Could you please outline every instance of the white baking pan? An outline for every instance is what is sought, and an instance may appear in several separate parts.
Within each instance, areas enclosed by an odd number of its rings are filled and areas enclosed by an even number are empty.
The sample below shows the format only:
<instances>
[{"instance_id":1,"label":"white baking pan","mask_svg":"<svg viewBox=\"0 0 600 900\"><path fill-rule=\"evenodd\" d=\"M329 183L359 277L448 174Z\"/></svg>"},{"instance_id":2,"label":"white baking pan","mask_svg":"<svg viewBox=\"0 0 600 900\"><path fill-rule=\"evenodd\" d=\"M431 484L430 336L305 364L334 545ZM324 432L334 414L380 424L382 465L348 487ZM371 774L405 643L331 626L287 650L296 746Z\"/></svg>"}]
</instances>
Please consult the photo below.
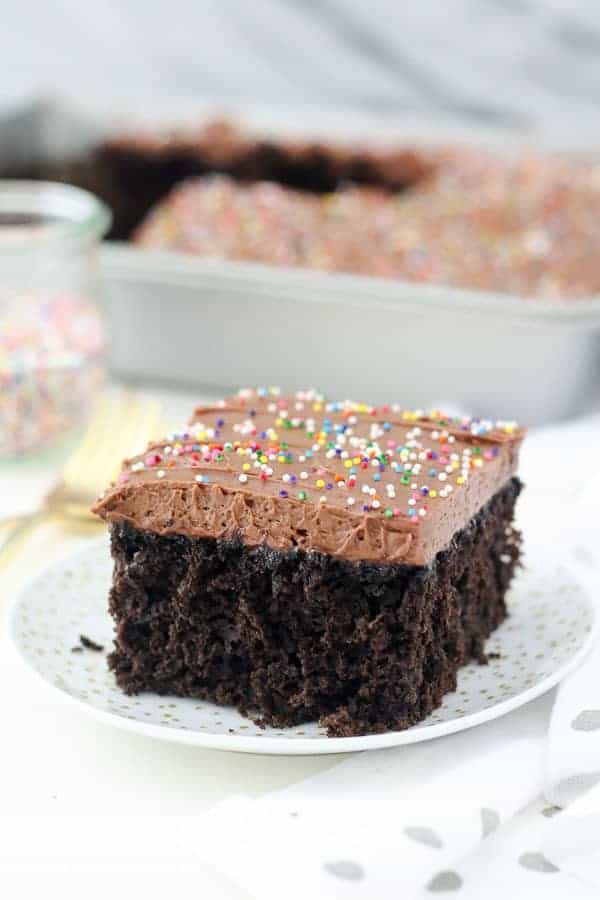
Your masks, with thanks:
<instances>
[{"instance_id":1,"label":"white baking pan","mask_svg":"<svg viewBox=\"0 0 600 900\"><path fill-rule=\"evenodd\" d=\"M164 379L176 383L226 389L252 384L279 384L285 388L314 385L339 397L366 398L373 401L396 400L421 407L446 402L473 413L501 418L514 418L531 425L576 414L594 405L600 394L600 299L556 304L406 282L201 259L172 252L160 252L109 243L102 248L101 261L106 309L111 333L111 363L116 374L137 379Z\"/></svg>"},{"instance_id":2,"label":"white baking pan","mask_svg":"<svg viewBox=\"0 0 600 900\"><path fill-rule=\"evenodd\" d=\"M285 387L315 385L336 395L380 401L393 398L411 405L452 404L474 414L515 418L528 425L570 416L593 406L600 399L600 299L558 304L380 279L199 259L172 252L156 252L129 246L105 245L101 257L105 304L111 337L111 363L116 374L130 378L225 390L253 383L279 383ZM199 99L140 109L59 100L34 104L29 111L14 110L0 121L0 161L62 159L86 152L106 135L135 127L184 127L219 113L230 115L247 128L281 137L292 134L383 143L400 140L429 145L453 140L500 148L543 142L536 135L467 126L450 118L432 120L419 115L371 116L357 111L223 107ZM567 137L557 145L563 152L591 154Z\"/></svg>"}]
</instances>

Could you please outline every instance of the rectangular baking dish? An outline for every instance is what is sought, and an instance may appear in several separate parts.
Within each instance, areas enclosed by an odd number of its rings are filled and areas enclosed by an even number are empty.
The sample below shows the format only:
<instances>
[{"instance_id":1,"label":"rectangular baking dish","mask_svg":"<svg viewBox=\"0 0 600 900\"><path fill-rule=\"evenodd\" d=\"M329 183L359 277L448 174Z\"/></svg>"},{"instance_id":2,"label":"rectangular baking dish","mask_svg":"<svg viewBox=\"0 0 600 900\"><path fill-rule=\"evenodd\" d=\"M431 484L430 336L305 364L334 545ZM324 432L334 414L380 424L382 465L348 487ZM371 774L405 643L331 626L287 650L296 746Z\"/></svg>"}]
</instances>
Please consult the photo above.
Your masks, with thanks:
<instances>
[{"instance_id":1,"label":"rectangular baking dish","mask_svg":"<svg viewBox=\"0 0 600 900\"><path fill-rule=\"evenodd\" d=\"M494 418L514 418L531 425L574 415L592 407L600 394L600 300L560 305L380 279L200 259L176 253L151 251L120 244L105 244L101 256L104 296L111 333L111 365L117 374L136 379L163 379L175 383L225 389L251 384L278 384L286 388L314 385L341 397L370 398L377 402L394 399L418 406L447 405Z\"/></svg>"},{"instance_id":2,"label":"rectangular baking dish","mask_svg":"<svg viewBox=\"0 0 600 900\"><path fill-rule=\"evenodd\" d=\"M336 395L400 401L422 406L450 404L475 414L514 418L531 425L580 413L597 403L600 392L600 299L554 304L406 282L203 259L109 243L102 248L101 265L113 372L127 378L226 390L250 383L278 383L285 387L315 385ZM85 153L103 137L136 122L144 126L187 125L223 111L247 127L282 136L292 133L351 140L361 136L384 143L400 139L418 143L460 141L495 147L531 143L532 135L468 127L449 119L435 123L415 115L390 118L330 111L219 108L207 102L185 102L139 111L87 105L85 111L59 100L31 105L30 110L14 110L0 122L0 163L69 159ZM565 152L581 152L581 148L564 145Z\"/></svg>"}]
</instances>

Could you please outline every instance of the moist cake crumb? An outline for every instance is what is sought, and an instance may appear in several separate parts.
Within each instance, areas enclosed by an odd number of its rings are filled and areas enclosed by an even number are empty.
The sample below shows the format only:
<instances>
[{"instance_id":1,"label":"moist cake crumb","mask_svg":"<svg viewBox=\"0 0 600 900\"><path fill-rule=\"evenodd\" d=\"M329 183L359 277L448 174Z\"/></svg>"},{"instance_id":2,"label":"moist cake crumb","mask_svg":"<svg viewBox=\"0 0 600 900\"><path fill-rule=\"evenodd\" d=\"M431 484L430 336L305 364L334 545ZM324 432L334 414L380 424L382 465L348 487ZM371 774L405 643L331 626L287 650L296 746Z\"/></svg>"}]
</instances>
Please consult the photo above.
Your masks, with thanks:
<instances>
[{"instance_id":1,"label":"moist cake crumb","mask_svg":"<svg viewBox=\"0 0 600 900\"><path fill-rule=\"evenodd\" d=\"M94 641L85 635L81 634L80 637L80 641L83 648L91 650L96 652L100 652L104 651L104 646Z\"/></svg>"}]
</instances>

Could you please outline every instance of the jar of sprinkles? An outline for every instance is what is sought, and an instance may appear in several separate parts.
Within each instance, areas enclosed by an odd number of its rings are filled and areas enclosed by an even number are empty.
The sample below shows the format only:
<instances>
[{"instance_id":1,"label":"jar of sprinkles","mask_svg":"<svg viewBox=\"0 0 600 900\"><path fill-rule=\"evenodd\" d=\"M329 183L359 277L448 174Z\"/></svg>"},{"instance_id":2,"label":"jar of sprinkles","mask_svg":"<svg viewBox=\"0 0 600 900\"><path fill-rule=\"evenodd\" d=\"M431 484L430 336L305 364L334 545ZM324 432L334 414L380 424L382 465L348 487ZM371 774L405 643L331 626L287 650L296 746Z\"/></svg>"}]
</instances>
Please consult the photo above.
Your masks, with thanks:
<instances>
[{"instance_id":1,"label":"jar of sprinkles","mask_svg":"<svg viewBox=\"0 0 600 900\"><path fill-rule=\"evenodd\" d=\"M0 180L0 458L15 457L51 446L85 419L93 397L103 379L104 336L101 317L95 301L97 282L95 251L110 222L110 213L92 194L74 187L54 183Z\"/></svg>"}]
</instances>

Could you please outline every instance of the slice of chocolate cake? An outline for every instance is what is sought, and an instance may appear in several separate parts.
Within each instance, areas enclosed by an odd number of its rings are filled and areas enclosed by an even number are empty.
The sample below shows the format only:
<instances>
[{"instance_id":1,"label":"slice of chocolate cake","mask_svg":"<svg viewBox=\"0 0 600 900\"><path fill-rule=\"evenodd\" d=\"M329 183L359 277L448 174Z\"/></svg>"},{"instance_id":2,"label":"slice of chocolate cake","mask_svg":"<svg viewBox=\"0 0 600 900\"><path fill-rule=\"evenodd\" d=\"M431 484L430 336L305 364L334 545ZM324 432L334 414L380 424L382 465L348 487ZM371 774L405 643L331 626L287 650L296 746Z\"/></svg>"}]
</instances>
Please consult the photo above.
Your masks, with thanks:
<instances>
[{"instance_id":1,"label":"slice of chocolate cake","mask_svg":"<svg viewBox=\"0 0 600 900\"><path fill-rule=\"evenodd\" d=\"M128 693L147 691L206 699L233 706L267 724L283 726L319 719L330 735L353 735L408 727L427 716L456 685L457 669L472 658L485 662L484 641L506 616L504 597L519 558L519 536L512 525L514 507L521 485L515 474L523 431L512 425L386 406L330 402L312 390L285 397L271 390L246 390L225 401L196 409L190 425L124 463L120 478L98 500L93 510L110 523L115 568L109 606L116 624L115 649L109 660L120 686Z\"/></svg>"}]
</instances>

